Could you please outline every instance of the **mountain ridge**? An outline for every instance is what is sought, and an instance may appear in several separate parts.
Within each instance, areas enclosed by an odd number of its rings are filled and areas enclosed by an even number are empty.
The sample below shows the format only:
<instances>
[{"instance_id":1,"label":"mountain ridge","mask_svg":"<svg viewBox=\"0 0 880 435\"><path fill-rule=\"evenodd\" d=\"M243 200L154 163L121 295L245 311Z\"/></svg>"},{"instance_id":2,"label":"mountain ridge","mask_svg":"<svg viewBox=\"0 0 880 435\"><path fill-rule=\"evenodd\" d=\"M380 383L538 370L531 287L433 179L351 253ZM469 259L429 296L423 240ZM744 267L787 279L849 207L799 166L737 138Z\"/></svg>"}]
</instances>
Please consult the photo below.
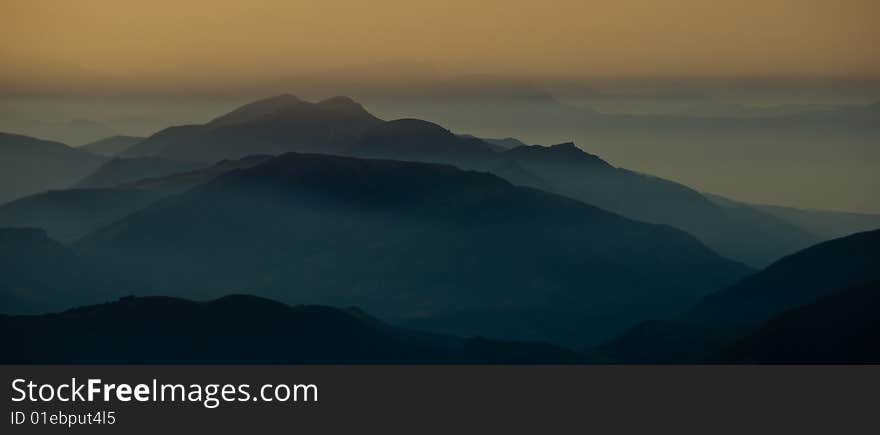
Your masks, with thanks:
<instances>
[{"instance_id":1,"label":"mountain ridge","mask_svg":"<svg viewBox=\"0 0 880 435\"><path fill-rule=\"evenodd\" d=\"M77 242L76 249L148 282L147 288L187 290L200 297L225 289L243 288L283 301L293 297L333 305L357 304L390 319L405 319L404 324L461 333L471 325L443 318L456 312L483 326L473 332L492 337L505 330L501 325L522 323L520 316L497 320L491 327L476 321L500 306L486 303L486 298L499 298L503 305L537 313L544 307L567 311L570 307L552 302L558 297L580 304L603 299L609 310L589 309L593 314L579 321L568 312L570 325L545 325L520 338L603 335L641 310L666 312L697 297L708 288L738 278L749 269L720 257L688 234L667 226L640 223L565 197L516 186L491 174L463 170L447 165L291 153L227 173L206 184L147 207ZM665 299L626 308L623 294L611 297L605 287L649 297L652 292L666 292ZM599 325L581 331L573 325L578 323ZM297 296L286 293L297 288Z\"/></svg>"}]
</instances>

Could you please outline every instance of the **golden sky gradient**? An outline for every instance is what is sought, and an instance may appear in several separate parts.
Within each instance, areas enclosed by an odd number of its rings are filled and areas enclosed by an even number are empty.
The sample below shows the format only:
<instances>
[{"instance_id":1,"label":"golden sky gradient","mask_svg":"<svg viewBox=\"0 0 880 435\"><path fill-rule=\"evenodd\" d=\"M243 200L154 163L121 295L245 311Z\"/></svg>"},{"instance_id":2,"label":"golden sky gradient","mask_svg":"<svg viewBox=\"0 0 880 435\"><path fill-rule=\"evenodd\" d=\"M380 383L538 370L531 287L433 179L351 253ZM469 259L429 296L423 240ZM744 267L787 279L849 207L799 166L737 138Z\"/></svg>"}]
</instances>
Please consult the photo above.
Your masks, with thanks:
<instances>
[{"instance_id":1,"label":"golden sky gradient","mask_svg":"<svg viewBox=\"0 0 880 435\"><path fill-rule=\"evenodd\" d=\"M3 0L0 9L0 92L11 93L43 89L64 91L108 88L161 89L177 86L235 86L240 83L297 76L344 76L355 73L395 81L398 77L484 73L575 79L603 78L778 77L849 79L880 79L880 26L876 26L880 2L873 0L551 0L536 1L454 0L424 2L411 0L231 1L156 0L144 1L106 0Z\"/></svg>"}]
</instances>

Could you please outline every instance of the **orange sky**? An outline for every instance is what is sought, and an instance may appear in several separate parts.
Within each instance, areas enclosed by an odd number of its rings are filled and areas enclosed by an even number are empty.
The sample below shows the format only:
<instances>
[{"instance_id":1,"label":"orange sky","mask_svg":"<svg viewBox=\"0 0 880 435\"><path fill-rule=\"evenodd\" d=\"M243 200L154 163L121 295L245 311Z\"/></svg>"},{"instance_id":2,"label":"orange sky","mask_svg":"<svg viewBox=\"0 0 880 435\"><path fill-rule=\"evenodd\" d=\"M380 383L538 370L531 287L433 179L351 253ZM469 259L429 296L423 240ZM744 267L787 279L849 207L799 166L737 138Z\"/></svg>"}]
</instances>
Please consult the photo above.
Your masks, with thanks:
<instances>
[{"instance_id":1,"label":"orange sky","mask_svg":"<svg viewBox=\"0 0 880 435\"><path fill-rule=\"evenodd\" d=\"M234 87L242 83L290 77L345 77L354 69L366 77L390 80L405 77L483 73L555 78L784 77L852 79L880 79L880 26L876 26L880 2L873 0L547 0L537 2L453 0L422 2L412 0L230 1L157 0L145 1L106 0L5 0L0 3L0 94L52 89L61 92L88 89L163 89L177 86Z\"/></svg>"}]
</instances>

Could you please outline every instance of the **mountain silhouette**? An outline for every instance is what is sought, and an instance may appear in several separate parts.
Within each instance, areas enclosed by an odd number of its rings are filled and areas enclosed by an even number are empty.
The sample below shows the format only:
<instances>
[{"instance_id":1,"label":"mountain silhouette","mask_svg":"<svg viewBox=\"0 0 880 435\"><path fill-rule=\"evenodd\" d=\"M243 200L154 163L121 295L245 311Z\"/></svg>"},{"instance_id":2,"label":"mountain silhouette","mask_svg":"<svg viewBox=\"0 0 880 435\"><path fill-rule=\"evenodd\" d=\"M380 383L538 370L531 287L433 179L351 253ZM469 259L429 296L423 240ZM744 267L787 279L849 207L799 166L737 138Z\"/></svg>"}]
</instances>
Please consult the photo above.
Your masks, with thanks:
<instances>
[{"instance_id":1,"label":"mountain silhouette","mask_svg":"<svg viewBox=\"0 0 880 435\"><path fill-rule=\"evenodd\" d=\"M489 144L479 139L459 136L440 126L429 122L415 119L401 119L381 123L367 130L352 148L350 154L362 157L454 164L467 168L478 165L495 154Z\"/></svg>"},{"instance_id":2,"label":"mountain silhouette","mask_svg":"<svg viewBox=\"0 0 880 435\"><path fill-rule=\"evenodd\" d=\"M853 339L854 327L848 330L845 321L839 330L833 327L832 313L822 313L823 307L838 307L855 300L856 296L838 296L839 292L880 280L877 254L880 249L880 231L872 231L824 242L787 257L725 289L711 294L683 314L667 320L645 322L597 348L591 353L600 360L629 363L695 363L725 361L745 361L751 358L758 362L770 357L769 345L761 348L768 353L764 356L746 350L746 345L730 351L739 340L750 340L765 333L772 335L780 358L790 349L793 363L796 352L802 352L808 362L822 354L829 356L833 351L824 352L818 343L813 356L807 358L804 348L811 340L823 340L827 347L835 334L839 334L842 341ZM872 284L857 292L867 311L852 309L853 322L865 322L874 308L867 296L876 297L869 289L876 289L876 284ZM863 361L853 356L854 348L839 354L853 362ZM803 327L810 315L817 315L814 327ZM787 320L791 312L796 313L790 325ZM792 340L790 345L783 344L782 339ZM779 321L788 326L776 326ZM871 329L864 329L867 335Z\"/></svg>"},{"instance_id":3,"label":"mountain silhouette","mask_svg":"<svg viewBox=\"0 0 880 435\"><path fill-rule=\"evenodd\" d=\"M204 364L274 363L279 364L438 364L525 364L546 363L567 364L587 361L582 355L559 347L537 343L506 342L479 338L462 339L395 328L365 316L360 312L313 305L290 306L253 296L227 296L207 302L199 302L167 297L126 297L114 302L78 308L59 313L33 316L0 316L0 330L8 340L0 354L0 363L105 364L133 363Z\"/></svg>"},{"instance_id":4,"label":"mountain silhouette","mask_svg":"<svg viewBox=\"0 0 880 435\"><path fill-rule=\"evenodd\" d=\"M755 266L765 266L774 260L820 241L817 237L793 225L754 209L745 207L721 207L694 190L678 183L612 166L597 156L587 153L570 142L549 147L539 146L518 147L502 153L487 167L494 172L496 168L507 168L513 162L520 173L514 181L577 199L633 219L671 225L689 232L724 256ZM521 173L528 173L539 183L533 184Z\"/></svg>"},{"instance_id":5,"label":"mountain silhouette","mask_svg":"<svg viewBox=\"0 0 880 435\"><path fill-rule=\"evenodd\" d=\"M254 155L235 160L223 160L205 168L158 177L141 179L133 182L122 184L118 187L125 189L131 189L146 190L159 193L168 194L180 193L190 188L206 183L223 174L239 169L249 168L268 160L272 156L262 155Z\"/></svg>"},{"instance_id":6,"label":"mountain silhouette","mask_svg":"<svg viewBox=\"0 0 880 435\"><path fill-rule=\"evenodd\" d=\"M92 303L106 298L114 284L107 275L69 248L49 238L43 230L32 228L0 228L0 300L3 313L35 313L66 308L74 301L81 303Z\"/></svg>"},{"instance_id":7,"label":"mountain silhouette","mask_svg":"<svg viewBox=\"0 0 880 435\"><path fill-rule=\"evenodd\" d=\"M756 331L719 354L715 360L723 362L793 364L875 364L880 363L880 321L880 283L872 282L832 292L816 301L787 311L770 319Z\"/></svg>"},{"instance_id":8,"label":"mountain silhouette","mask_svg":"<svg viewBox=\"0 0 880 435\"><path fill-rule=\"evenodd\" d=\"M0 227L24 228L33 227L42 229L53 239L66 243L74 241L137 210L141 209L161 197L157 192L143 189L69 189L71 190L50 191L29 196L0 205Z\"/></svg>"},{"instance_id":9,"label":"mountain silhouette","mask_svg":"<svg viewBox=\"0 0 880 435\"><path fill-rule=\"evenodd\" d=\"M459 136L466 139L478 139L486 142L493 151L499 152L508 150L522 146L527 146L527 144L515 138L510 137L504 138L484 138L486 137L479 138L475 136L466 134L460 134Z\"/></svg>"},{"instance_id":10,"label":"mountain silhouette","mask_svg":"<svg viewBox=\"0 0 880 435\"><path fill-rule=\"evenodd\" d=\"M30 227L43 229L51 238L64 243L69 243L116 221L164 197L182 192L192 187L206 183L223 174L234 170L253 166L266 160L269 156L250 156L239 160L225 160L205 168L154 178L147 178L110 188L99 188L54 190L24 197L0 206L0 227L25 228ZM146 168L141 168L141 174L166 172L157 169L178 169L178 162L170 162L167 168L160 164L157 168L149 162L162 159L149 158L125 159L125 161L147 162ZM127 177L102 177L104 184L110 185ZM134 166L126 163L117 166L122 169ZM112 175L114 171L107 171L105 175Z\"/></svg>"},{"instance_id":11,"label":"mountain silhouette","mask_svg":"<svg viewBox=\"0 0 880 435\"><path fill-rule=\"evenodd\" d=\"M183 161L178 161L155 157L144 157L140 158L114 158L100 166L97 170L76 183L75 188L105 188L114 187L148 178L155 178L194 170L206 166L200 163Z\"/></svg>"},{"instance_id":12,"label":"mountain silhouette","mask_svg":"<svg viewBox=\"0 0 880 435\"><path fill-rule=\"evenodd\" d=\"M843 237L854 233L880 229L880 215L874 214L841 212L821 210L803 209L765 205L754 206L764 212L775 216L814 234L827 239Z\"/></svg>"},{"instance_id":13,"label":"mountain silhouette","mask_svg":"<svg viewBox=\"0 0 880 435\"><path fill-rule=\"evenodd\" d=\"M732 286L709 295L686 314L686 318L700 323L722 327L752 327L784 311L810 302L841 288L865 282L880 280L880 230L860 233L821 243L782 259L763 270L748 277Z\"/></svg>"},{"instance_id":14,"label":"mountain silhouette","mask_svg":"<svg viewBox=\"0 0 880 435\"><path fill-rule=\"evenodd\" d=\"M88 151L94 154L110 157L116 156L136 144L145 139L144 137L116 135L83 145L77 148Z\"/></svg>"},{"instance_id":15,"label":"mountain silhouette","mask_svg":"<svg viewBox=\"0 0 880 435\"><path fill-rule=\"evenodd\" d=\"M335 97L315 103L307 102L290 95L283 95L258 101L244 106L202 125L172 127L159 132L123 152L122 157L136 157L155 156L173 160L214 162L224 159L237 159L248 155L261 154L276 155L290 151L336 153L344 153L363 132L382 121L369 113L359 104L346 97Z\"/></svg>"},{"instance_id":16,"label":"mountain silhouette","mask_svg":"<svg viewBox=\"0 0 880 435\"><path fill-rule=\"evenodd\" d=\"M94 170L103 163L104 158L85 151L72 148L61 143L42 140L26 136L4 133L0 133L0 204L27 195L52 189L65 188Z\"/></svg>"},{"instance_id":17,"label":"mountain silhouette","mask_svg":"<svg viewBox=\"0 0 880 435\"><path fill-rule=\"evenodd\" d=\"M209 161L236 159L249 154L277 155L286 151L304 151L349 156L451 164L464 169L489 171L515 183L564 195L637 220L671 225L689 232L724 256L757 267L762 267L779 258L820 241L819 237L785 221L751 207L722 207L692 189L677 183L615 167L569 143L552 146L513 146L522 143L513 139L500 140L501 145L467 135L457 135L434 123L416 119L402 119L384 122L368 113L361 105L346 97L337 97L311 104L289 94L262 100L243 106L204 125L173 127L158 133L131 150L128 155L151 155L175 159Z\"/></svg>"},{"instance_id":18,"label":"mountain silhouette","mask_svg":"<svg viewBox=\"0 0 880 435\"><path fill-rule=\"evenodd\" d=\"M679 312L711 290L730 283L748 272L747 268L718 256L687 234L670 227L635 222L573 200L511 184L495 176L442 165L289 153L249 168L232 171L208 183L158 202L82 239L75 248L132 279L130 286L203 298L238 289L285 301L362 306L388 319L428 330L579 344L607 337L641 319Z\"/></svg>"}]
</instances>

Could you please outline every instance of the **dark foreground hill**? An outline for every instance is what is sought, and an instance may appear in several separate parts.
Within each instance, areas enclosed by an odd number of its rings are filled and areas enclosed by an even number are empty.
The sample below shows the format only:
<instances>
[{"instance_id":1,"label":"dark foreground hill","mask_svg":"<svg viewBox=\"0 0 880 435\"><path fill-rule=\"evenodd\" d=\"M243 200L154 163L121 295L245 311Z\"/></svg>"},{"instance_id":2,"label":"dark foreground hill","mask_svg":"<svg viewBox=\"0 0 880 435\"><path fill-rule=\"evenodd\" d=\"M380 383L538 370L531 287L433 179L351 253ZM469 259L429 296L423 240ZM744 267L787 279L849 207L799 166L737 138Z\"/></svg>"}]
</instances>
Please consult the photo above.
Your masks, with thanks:
<instances>
[{"instance_id":1,"label":"dark foreground hill","mask_svg":"<svg viewBox=\"0 0 880 435\"><path fill-rule=\"evenodd\" d=\"M791 309L767 322L756 331L718 355L715 360L725 362L792 364L804 363L815 364L847 363L852 364L866 363L875 364L880 363L880 296L880 283L874 282L834 292L802 307Z\"/></svg>"},{"instance_id":2,"label":"dark foreground hill","mask_svg":"<svg viewBox=\"0 0 880 435\"><path fill-rule=\"evenodd\" d=\"M707 296L684 316L691 321L722 327L752 327L788 310L811 302L840 289L853 285L880 279L880 230L859 233L821 243L782 259L763 270L730 287Z\"/></svg>"},{"instance_id":3,"label":"dark foreground hill","mask_svg":"<svg viewBox=\"0 0 880 435\"><path fill-rule=\"evenodd\" d=\"M76 249L131 279L129 288L141 288L144 292L211 297L232 291L246 291L287 302L301 301L339 306L359 305L390 320L430 330L578 344L606 338L642 319L676 314L713 289L726 285L748 272L746 267L722 258L685 233L670 227L636 222L570 199L514 185L490 174L458 170L452 166L289 153L249 168L232 171L206 184L154 204L81 240Z\"/></svg>"},{"instance_id":4,"label":"dark foreground hill","mask_svg":"<svg viewBox=\"0 0 880 435\"><path fill-rule=\"evenodd\" d=\"M465 339L449 336L427 334L395 328L357 312L312 305L291 306L252 296L229 296L208 302L198 302L166 297L127 297L114 302L74 309L59 313L34 316L0 316L0 332L6 339L0 355L0 363L208 363L344 364L359 363L396 364L400 363L537 364L565 364L586 362L583 356L559 347L544 344L496 341L479 338Z\"/></svg>"},{"instance_id":5,"label":"dark foreground hill","mask_svg":"<svg viewBox=\"0 0 880 435\"><path fill-rule=\"evenodd\" d=\"M876 301L876 284L880 279L880 230L858 234L818 244L784 259L724 290L711 294L686 313L671 320L646 322L594 350L596 357L608 361L632 363L688 363L722 361L782 361L789 357L793 361L861 362L869 353L860 347L876 338L876 319L880 319ZM727 350L743 339L733 350Z\"/></svg>"},{"instance_id":6,"label":"dark foreground hill","mask_svg":"<svg viewBox=\"0 0 880 435\"><path fill-rule=\"evenodd\" d=\"M12 134L0 133L0 204L17 198L51 189L65 188L95 170L104 161L103 157L56 142L42 140L30 137Z\"/></svg>"}]
</instances>

